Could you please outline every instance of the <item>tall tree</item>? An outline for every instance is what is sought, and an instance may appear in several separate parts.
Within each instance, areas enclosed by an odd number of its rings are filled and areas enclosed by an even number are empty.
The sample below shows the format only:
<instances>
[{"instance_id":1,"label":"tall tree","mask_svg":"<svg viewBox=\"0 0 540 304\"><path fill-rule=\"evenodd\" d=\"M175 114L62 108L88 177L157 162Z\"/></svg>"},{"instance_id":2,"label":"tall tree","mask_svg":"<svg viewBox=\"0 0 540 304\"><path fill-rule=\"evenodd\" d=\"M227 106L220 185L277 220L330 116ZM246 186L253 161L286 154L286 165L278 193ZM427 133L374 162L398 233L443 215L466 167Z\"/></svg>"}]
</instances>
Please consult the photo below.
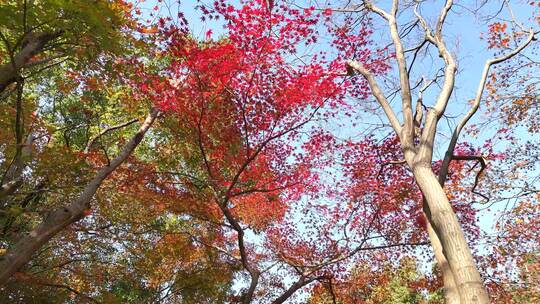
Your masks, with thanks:
<instances>
[{"instance_id":1,"label":"tall tree","mask_svg":"<svg viewBox=\"0 0 540 304\"><path fill-rule=\"evenodd\" d=\"M400 110L403 114L402 122L398 119L380 85L369 68L354 60L349 61L349 66L364 77L370 86L373 95L384 111L401 144L404 155L404 160L412 172L424 198L424 213L428 221L428 230L435 254L444 276L447 301L451 303L488 303L489 299L469 246L464 236L462 228L445 192L444 187L447 178L449 165L453 161L463 161L480 159L478 155L456 155L455 149L463 128L477 111L482 99L485 85L492 66L511 58L528 46L536 35L532 29L525 35L519 45L500 56L487 60L480 78L476 95L469 110L457 124L453 131L441 165L437 173L432 167L433 155L437 148L435 138L439 129L438 124L446 110L454 90L457 67L456 59L449 48L444 35L445 22L454 5L454 1L447 1L441 10L434 28L421 13L421 2L413 5L400 6L398 1L393 1L390 10L385 10L368 1L364 1L356 10L361 13L375 14L387 22L389 35L393 46L397 72L399 76L399 89L401 100ZM398 12L402 9L409 9L415 18L414 27L419 26L423 38L416 50L426 45L434 47L443 61L444 79L437 98L423 115L427 103L419 96L413 109L412 84L410 78L412 64L416 58L417 53L413 51L414 57L408 57L409 51L404 45L402 31L398 24Z\"/></svg>"},{"instance_id":2,"label":"tall tree","mask_svg":"<svg viewBox=\"0 0 540 304\"><path fill-rule=\"evenodd\" d=\"M457 5L449 0L434 18L421 12L429 3L393 1L386 10L366 1L341 7L302 7L304 2L249 0L232 3L226 1L198 2L194 5L202 21L185 20L184 5L171 1L131 4L121 1L13 1L4 6L13 13L3 23L41 24L38 28L58 35L25 52L25 26L3 26L4 45L1 51L5 79L1 94L3 112L14 114L0 116L2 186L0 295L13 302L42 301L49 291L56 302L267 303L306 302L303 291L310 291L311 303L442 301L438 298L425 298L426 291L440 295L441 275L447 303L484 303L488 301L481 275L488 279L486 286L500 298L509 289L513 299L535 299L522 288L496 288L497 277L506 283L518 276L525 285L536 280L529 269L535 269L533 221L522 223L511 220L536 211L529 202L533 190L523 178L498 176L494 162L531 174L530 166L505 156L492 142L459 143L460 135L486 98L494 105L508 101L516 108L492 108L490 113L503 114L512 131L504 132L507 143L520 131L511 113L530 113L532 100L528 91L519 98L501 99L499 93L518 88L505 75L500 82L490 68L502 62L511 67L533 40L536 32L520 27L511 12L512 36L502 22L491 25L487 41L498 57L487 61L469 111L449 130L438 122L449 118L458 69L457 57L448 42L447 23ZM508 237L495 240L489 256L478 259L489 271L478 271L473 257L479 257L470 244L481 238L476 199L489 200L486 189L502 197L504 182L523 181L523 202L498 229ZM418 274L415 265L433 254L421 248L431 242L440 272ZM441 69L428 80L417 68L433 52L442 58ZM518 257L507 263L521 267L519 274L499 273L506 246ZM379 109L390 124L371 123ZM521 252L513 241L521 237L529 245ZM366 110L368 123L355 121L355 115ZM377 46L377 32L390 41ZM448 143L435 136L450 131ZM191 26L206 27L198 37ZM401 104L393 104L392 96L400 96ZM467 130L472 137L477 130L472 126ZM419 95L413 108L413 93ZM442 151L442 160L433 156Z\"/></svg>"},{"instance_id":3,"label":"tall tree","mask_svg":"<svg viewBox=\"0 0 540 304\"><path fill-rule=\"evenodd\" d=\"M122 1L101 1L91 4L86 1L8 1L1 4L2 22L0 29L2 64L0 68L0 90L4 99L13 103L1 105L14 114L15 120L4 121L9 132L3 132L2 167L5 171L2 175L0 196L3 212L3 247L9 247L2 257L3 270L0 279L3 284L18 270L51 238L70 224L83 218L96 191L105 178L130 156L158 115L158 109L152 110L140 128L124 146L117 150L118 155L96 171L93 178L77 176L78 180L71 181L85 184L78 197L67 190L61 201L46 207L32 204L38 202L54 183L60 181L59 173L45 166L54 164L50 157L65 157L64 161L56 164L76 175L83 172L93 174L92 170L81 170L80 160L75 157L77 147L84 151L93 148L94 141L113 130L135 123L136 119L118 126L111 126L91 138L87 132L88 149L83 148L81 136L77 138L77 144L73 147L68 133L85 125L89 127L92 123L87 119L91 114L73 113L82 108L72 103L71 112L58 109L57 105L68 99L80 101L92 95L96 96L95 73L106 72L115 53L134 40L128 34L135 23L129 16L130 5ZM21 219L37 211L45 217L37 226L13 225L21 223ZM76 116L82 126L74 126L71 120ZM60 90L38 95L45 88ZM55 141L59 131L63 133L63 141ZM27 197L19 192L23 188L31 192ZM64 130L61 125L64 117L69 124ZM110 74L109 83L116 76ZM84 65L87 69L81 70Z\"/></svg>"}]
</instances>

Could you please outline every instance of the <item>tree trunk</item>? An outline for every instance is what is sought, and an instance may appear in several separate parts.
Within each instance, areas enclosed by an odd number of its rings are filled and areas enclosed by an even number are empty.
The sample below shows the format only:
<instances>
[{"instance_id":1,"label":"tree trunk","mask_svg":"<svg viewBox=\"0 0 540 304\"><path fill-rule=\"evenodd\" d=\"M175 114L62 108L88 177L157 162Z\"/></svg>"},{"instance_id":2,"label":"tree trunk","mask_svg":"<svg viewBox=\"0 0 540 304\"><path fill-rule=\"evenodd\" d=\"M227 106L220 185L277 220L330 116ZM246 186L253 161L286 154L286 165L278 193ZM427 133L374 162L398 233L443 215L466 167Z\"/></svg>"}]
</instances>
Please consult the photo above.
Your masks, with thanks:
<instances>
[{"instance_id":1,"label":"tree trunk","mask_svg":"<svg viewBox=\"0 0 540 304\"><path fill-rule=\"evenodd\" d=\"M15 54L11 62L0 65L0 94L11 84L17 81L19 77L19 70L25 66L33 57L41 52L49 42L59 37L63 34L63 30L50 33L38 33L40 34L31 33L27 34L23 41L22 48L19 53Z\"/></svg>"},{"instance_id":2,"label":"tree trunk","mask_svg":"<svg viewBox=\"0 0 540 304\"><path fill-rule=\"evenodd\" d=\"M87 184L84 190L76 200L66 206L52 211L44 220L44 221L28 234L21 237L4 255L0 257L0 285L5 284L11 276L28 262L37 251L53 237L69 225L79 220L84 217L84 212L90 207L90 203L95 193L103 181L119 166L127 159L142 140L145 134L159 114L158 110L154 109L148 116L137 132L124 146L118 155L110 163L110 165L103 167L97 172L95 177Z\"/></svg>"},{"instance_id":3,"label":"tree trunk","mask_svg":"<svg viewBox=\"0 0 540 304\"><path fill-rule=\"evenodd\" d=\"M485 289L480 275L477 269L472 255L456 215L453 210L443 189L429 165L422 164L418 164L413 167L413 174L424 196L429 208L428 220L430 223L442 246L442 254L447 260L452 273L459 293L461 304L489 304L489 298Z\"/></svg>"},{"instance_id":4,"label":"tree trunk","mask_svg":"<svg viewBox=\"0 0 540 304\"><path fill-rule=\"evenodd\" d=\"M442 273L443 281L444 296L446 304L460 304L459 293L455 282L454 277L447 260L443 253L442 246L440 241L429 221L427 221L427 229L431 244L433 249L436 262ZM426 214L426 218L428 217Z\"/></svg>"}]
</instances>

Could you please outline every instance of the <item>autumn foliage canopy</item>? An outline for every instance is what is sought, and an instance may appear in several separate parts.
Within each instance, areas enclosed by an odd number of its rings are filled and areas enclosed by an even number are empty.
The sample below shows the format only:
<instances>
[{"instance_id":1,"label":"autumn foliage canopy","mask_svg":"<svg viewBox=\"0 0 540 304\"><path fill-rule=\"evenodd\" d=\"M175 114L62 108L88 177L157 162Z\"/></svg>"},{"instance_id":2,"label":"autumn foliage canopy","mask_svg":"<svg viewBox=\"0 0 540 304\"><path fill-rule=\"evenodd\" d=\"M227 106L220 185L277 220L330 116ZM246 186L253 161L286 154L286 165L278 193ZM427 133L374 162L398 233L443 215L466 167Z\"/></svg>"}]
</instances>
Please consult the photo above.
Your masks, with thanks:
<instances>
[{"instance_id":1,"label":"autumn foliage canopy","mask_svg":"<svg viewBox=\"0 0 540 304\"><path fill-rule=\"evenodd\" d=\"M498 3L431 4L420 1L306 1L244 0L238 1L8 0L0 4L0 293L1 303L452 303L537 303L540 299L540 212L538 132L538 3ZM461 22L475 22L492 14L498 19L475 23L474 50L486 65L463 69L460 60L467 64L467 54L451 42ZM454 12L470 6L468 13Z\"/></svg>"}]
</instances>

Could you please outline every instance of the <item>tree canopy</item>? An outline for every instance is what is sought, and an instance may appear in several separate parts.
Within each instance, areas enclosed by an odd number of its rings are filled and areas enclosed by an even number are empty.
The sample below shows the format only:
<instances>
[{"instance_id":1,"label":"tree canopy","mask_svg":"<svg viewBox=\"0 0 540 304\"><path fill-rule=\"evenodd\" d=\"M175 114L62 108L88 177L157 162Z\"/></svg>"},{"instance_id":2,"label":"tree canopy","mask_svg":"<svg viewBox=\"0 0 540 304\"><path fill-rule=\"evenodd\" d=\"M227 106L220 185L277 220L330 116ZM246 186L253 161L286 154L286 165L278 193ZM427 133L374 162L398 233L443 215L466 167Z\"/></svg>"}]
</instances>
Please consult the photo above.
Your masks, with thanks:
<instances>
[{"instance_id":1,"label":"tree canopy","mask_svg":"<svg viewBox=\"0 0 540 304\"><path fill-rule=\"evenodd\" d=\"M326 304L373 303L536 303L540 301L540 233L538 65L539 1L374 1L244 0L235 1L7 0L0 3L0 297L6 303L294 303Z\"/></svg>"}]
</instances>

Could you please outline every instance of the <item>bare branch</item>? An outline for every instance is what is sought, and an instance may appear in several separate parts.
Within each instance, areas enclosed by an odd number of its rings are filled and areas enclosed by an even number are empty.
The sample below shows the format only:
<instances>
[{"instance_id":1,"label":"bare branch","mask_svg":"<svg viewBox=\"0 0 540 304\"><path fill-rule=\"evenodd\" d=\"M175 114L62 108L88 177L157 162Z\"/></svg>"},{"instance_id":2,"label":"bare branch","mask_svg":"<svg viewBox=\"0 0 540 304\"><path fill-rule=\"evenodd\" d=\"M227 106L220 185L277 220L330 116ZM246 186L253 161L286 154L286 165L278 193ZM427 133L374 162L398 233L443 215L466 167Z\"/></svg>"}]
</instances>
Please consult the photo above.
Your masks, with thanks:
<instances>
[{"instance_id":1,"label":"bare branch","mask_svg":"<svg viewBox=\"0 0 540 304\"><path fill-rule=\"evenodd\" d=\"M480 156L472 156L458 155L454 155L453 157L452 155L452 160L474 160L481 165L481 168L475 177L475 181L472 189L471 192L480 196L486 200L486 202L489 202L490 198L488 196L476 191L479 181L483 173L486 168L486 162L484 157Z\"/></svg>"},{"instance_id":2,"label":"bare branch","mask_svg":"<svg viewBox=\"0 0 540 304\"><path fill-rule=\"evenodd\" d=\"M435 44L435 39L433 35L432 31L425 19L422 16L419 11L419 3L420 5L419 1L415 6L414 11L414 13L418 19L420 23L420 24L424 30L425 39L429 42L433 44Z\"/></svg>"},{"instance_id":3,"label":"bare branch","mask_svg":"<svg viewBox=\"0 0 540 304\"><path fill-rule=\"evenodd\" d=\"M362 63L352 60L348 60L347 64L366 78L371 89L372 93L379 103L383 109L390 122L391 125L396 133L400 136L402 128L400 123L390 105L384 94L377 83L371 72L364 67Z\"/></svg>"},{"instance_id":4,"label":"bare branch","mask_svg":"<svg viewBox=\"0 0 540 304\"><path fill-rule=\"evenodd\" d=\"M385 19L389 21L391 19L391 15L386 12L373 4L369 1L364 1L364 6L368 9L379 15ZM398 1L394 0L394 5L396 1L397 2Z\"/></svg>"},{"instance_id":5,"label":"bare branch","mask_svg":"<svg viewBox=\"0 0 540 304\"><path fill-rule=\"evenodd\" d=\"M436 37L440 37L442 34L442 29L446 18L453 4L453 1L451 0L447 0L443 9L441 10L437 24L436 31Z\"/></svg>"},{"instance_id":6,"label":"bare branch","mask_svg":"<svg viewBox=\"0 0 540 304\"><path fill-rule=\"evenodd\" d=\"M440 92L433 108L427 113L424 130L421 136L418 153L414 162L419 162L427 165L432 159L433 149L433 145L436 133L437 125L445 110L454 88L455 80L455 74L457 70L457 66L455 60L446 45L442 33L442 28L448 12L451 8L453 1L448 0L445 5L440 14L439 20L437 24L437 29L433 38L429 38L430 34L429 28L425 22L417 12L417 17L421 19L421 23L425 29L426 37L438 48L439 54L443 59L445 63L444 76L444 81Z\"/></svg>"},{"instance_id":7,"label":"bare branch","mask_svg":"<svg viewBox=\"0 0 540 304\"><path fill-rule=\"evenodd\" d=\"M454 129L451 139L445 154L438 178L441 185L444 185L447 177L449 165L451 160L458 140L461 132L464 127L475 114L478 111L489 72L491 66L509 59L521 52L525 48L533 41L535 34L532 29L531 29L527 38L524 42L511 52L505 55L487 60L484 67L477 90L475 98L473 100L471 109L469 110Z\"/></svg>"},{"instance_id":8,"label":"bare branch","mask_svg":"<svg viewBox=\"0 0 540 304\"><path fill-rule=\"evenodd\" d=\"M414 136L414 131L412 107L412 101L410 83L403 45L400 37L396 18L398 7L398 0L393 0L391 12L390 15L367 1L365 6L370 10L378 14L388 21L391 37L395 50L395 56L398 64L398 68L402 102L403 122L403 128L401 129L400 140L403 147L406 158L411 159L415 153L413 140Z\"/></svg>"}]
</instances>

